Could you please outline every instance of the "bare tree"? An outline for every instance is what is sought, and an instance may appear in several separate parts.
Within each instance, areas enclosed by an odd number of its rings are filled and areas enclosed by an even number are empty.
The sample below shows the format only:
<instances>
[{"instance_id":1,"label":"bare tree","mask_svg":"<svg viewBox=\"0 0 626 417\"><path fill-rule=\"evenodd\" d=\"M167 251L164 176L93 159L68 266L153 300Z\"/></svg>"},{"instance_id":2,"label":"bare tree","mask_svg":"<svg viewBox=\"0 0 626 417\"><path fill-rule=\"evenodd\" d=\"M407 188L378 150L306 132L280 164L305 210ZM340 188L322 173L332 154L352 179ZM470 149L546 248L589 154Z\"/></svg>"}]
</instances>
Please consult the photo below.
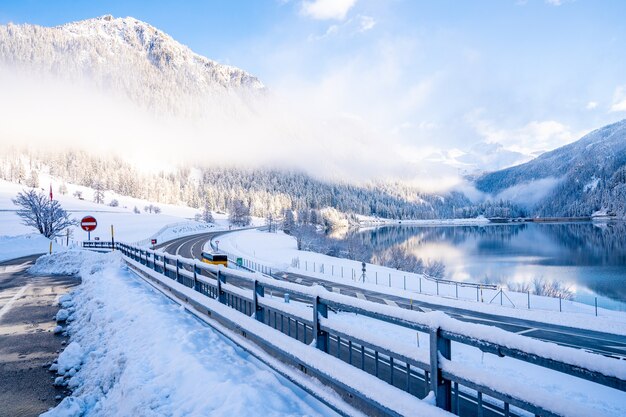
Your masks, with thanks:
<instances>
[{"instance_id":1,"label":"bare tree","mask_svg":"<svg viewBox=\"0 0 626 417\"><path fill-rule=\"evenodd\" d=\"M41 234L48 238L53 238L61 235L64 230L69 227L77 224L77 220L72 220L69 215L60 205L56 200L51 201L42 193L31 190L18 193L17 197L11 201L21 209L17 210L17 215L22 218L23 224L36 228Z\"/></svg>"},{"instance_id":2,"label":"bare tree","mask_svg":"<svg viewBox=\"0 0 626 417\"><path fill-rule=\"evenodd\" d=\"M429 259L424 268L424 273L429 276L437 278L443 278L445 274L445 264L440 260L431 260Z\"/></svg>"}]
</instances>

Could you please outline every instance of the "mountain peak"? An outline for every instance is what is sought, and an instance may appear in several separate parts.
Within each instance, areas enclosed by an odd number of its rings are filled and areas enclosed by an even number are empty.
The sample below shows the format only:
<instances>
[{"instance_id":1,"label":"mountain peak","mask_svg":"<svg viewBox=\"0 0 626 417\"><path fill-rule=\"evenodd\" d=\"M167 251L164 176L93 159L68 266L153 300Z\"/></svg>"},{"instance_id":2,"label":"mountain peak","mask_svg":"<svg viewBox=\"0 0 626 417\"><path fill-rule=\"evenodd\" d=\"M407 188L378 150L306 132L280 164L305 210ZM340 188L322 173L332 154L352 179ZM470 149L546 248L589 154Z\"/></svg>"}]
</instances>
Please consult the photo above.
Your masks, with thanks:
<instances>
[{"instance_id":1,"label":"mountain peak","mask_svg":"<svg viewBox=\"0 0 626 417\"><path fill-rule=\"evenodd\" d=\"M0 25L0 65L7 63L21 70L36 74L50 74L72 82L88 81L104 90L123 94L143 106L176 113L189 113L183 108L192 106L192 113L202 112L202 103L211 98L220 98L234 94L245 98L264 93L265 87L259 79L241 69L219 63L196 53L164 32L134 17L115 17L109 14L103 16L69 23L54 27L44 27L32 25Z\"/></svg>"}]
</instances>

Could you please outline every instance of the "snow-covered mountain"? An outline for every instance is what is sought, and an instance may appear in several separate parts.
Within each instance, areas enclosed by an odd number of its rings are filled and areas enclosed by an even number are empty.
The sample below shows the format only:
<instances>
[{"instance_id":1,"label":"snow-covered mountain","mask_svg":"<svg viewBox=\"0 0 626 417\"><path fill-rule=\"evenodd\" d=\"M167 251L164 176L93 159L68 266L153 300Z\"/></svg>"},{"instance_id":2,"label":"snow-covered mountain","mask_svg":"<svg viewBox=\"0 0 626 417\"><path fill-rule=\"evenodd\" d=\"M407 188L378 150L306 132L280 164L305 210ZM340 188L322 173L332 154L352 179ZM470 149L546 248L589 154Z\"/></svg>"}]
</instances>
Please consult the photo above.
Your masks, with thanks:
<instances>
[{"instance_id":1,"label":"snow-covered mountain","mask_svg":"<svg viewBox=\"0 0 626 417\"><path fill-rule=\"evenodd\" d=\"M521 203L532 203L538 214L553 215L585 216L599 210L611 211L626 218L626 119L594 131L575 142L544 154L527 163L481 176L476 182L477 188L484 192L515 200Z\"/></svg>"},{"instance_id":2,"label":"snow-covered mountain","mask_svg":"<svg viewBox=\"0 0 626 417\"><path fill-rule=\"evenodd\" d=\"M180 114L201 109L205 101L215 99L222 101L225 97L246 99L264 92L266 88L257 78L240 69L218 63L195 53L166 34L150 25L131 17L117 18L108 15L97 18L65 24L57 27L44 27L27 24L0 26L0 65L5 68L10 67L17 68L20 72L38 76L55 76L72 83L95 84L100 90L124 95L143 107Z\"/></svg>"}]
</instances>

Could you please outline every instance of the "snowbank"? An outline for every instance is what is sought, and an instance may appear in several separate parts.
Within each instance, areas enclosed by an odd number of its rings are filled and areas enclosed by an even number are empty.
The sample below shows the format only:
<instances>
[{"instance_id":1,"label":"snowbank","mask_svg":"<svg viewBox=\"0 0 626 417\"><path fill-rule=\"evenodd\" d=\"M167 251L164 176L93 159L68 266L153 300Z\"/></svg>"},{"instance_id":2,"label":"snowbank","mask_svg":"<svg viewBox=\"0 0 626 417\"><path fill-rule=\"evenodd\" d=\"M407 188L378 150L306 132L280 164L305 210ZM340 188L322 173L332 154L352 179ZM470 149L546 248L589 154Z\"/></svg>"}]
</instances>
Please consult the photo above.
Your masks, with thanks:
<instances>
[{"instance_id":1,"label":"snowbank","mask_svg":"<svg viewBox=\"0 0 626 417\"><path fill-rule=\"evenodd\" d=\"M65 298L62 305L70 311L68 330L72 342L60 356L57 362L63 383L74 389L72 395L66 398L54 409L43 415L47 417L96 416L224 416L253 415L276 416L310 416L335 415L332 411L292 384L275 374L248 354L208 327L189 315L119 265L119 254L93 254L72 251L64 254L53 255L36 265L40 273L75 270L80 271L83 282L72 294L71 300Z\"/></svg>"},{"instance_id":2,"label":"snowbank","mask_svg":"<svg viewBox=\"0 0 626 417\"><path fill-rule=\"evenodd\" d=\"M3 261L35 254L48 253L49 251L50 240L39 234L25 234L27 235L9 236L0 236L0 261ZM53 251L57 251L61 249L61 247L55 243L53 243Z\"/></svg>"}]
</instances>

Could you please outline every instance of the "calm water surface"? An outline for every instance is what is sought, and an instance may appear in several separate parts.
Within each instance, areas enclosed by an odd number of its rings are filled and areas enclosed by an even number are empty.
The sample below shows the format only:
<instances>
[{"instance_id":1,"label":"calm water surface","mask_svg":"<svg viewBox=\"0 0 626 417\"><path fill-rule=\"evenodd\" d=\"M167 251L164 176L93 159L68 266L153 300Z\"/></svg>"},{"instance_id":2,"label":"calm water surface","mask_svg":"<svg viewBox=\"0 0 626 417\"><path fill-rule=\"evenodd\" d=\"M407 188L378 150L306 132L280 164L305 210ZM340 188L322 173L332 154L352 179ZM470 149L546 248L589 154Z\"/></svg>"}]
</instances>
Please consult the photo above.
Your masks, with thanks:
<instances>
[{"instance_id":1,"label":"calm water surface","mask_svg":"<svg viewBox=\"0 0 626 417\"><path fill-rule=\"evenodd\" d=\"M437 259L445 262L447 278L460 281L485 281L502 283L532 281L536 278L561 281L575 291L575 299L592 305L597 295L599 306L626 311L626 222L597 223L583 223L541 224L537 223L497 225L440 227L392 226L358 232L357 238L374 250L383 250L394 245L402 244L423 259Z\"/></svg>"}]
</instances>

